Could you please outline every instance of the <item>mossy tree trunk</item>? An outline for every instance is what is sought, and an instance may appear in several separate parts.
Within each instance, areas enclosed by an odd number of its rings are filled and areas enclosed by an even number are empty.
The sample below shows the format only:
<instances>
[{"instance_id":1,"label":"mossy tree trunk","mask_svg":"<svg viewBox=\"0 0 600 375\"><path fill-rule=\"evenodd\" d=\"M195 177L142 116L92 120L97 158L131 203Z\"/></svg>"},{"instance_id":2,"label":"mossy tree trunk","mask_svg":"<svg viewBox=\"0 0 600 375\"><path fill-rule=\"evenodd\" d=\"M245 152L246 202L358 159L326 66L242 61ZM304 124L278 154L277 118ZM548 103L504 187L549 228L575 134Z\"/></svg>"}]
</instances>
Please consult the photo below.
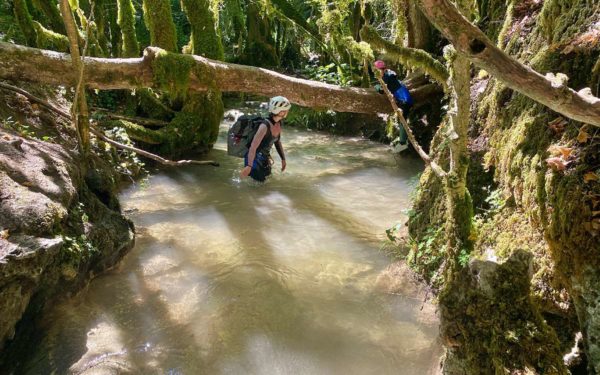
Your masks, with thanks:
<instances>
[{"instance_id":1,"label":"mossy tree trunk","mask_svg":"<svg viewBox=\"0 0 600 375\"><path fill-rule=\"evenodd\" d=\"M51 28L54 31L61 34L66 35L66 30L59 11L57 3L53 0L33 0L33 5L42 12L47 19L47 23Z\"/></svg>"},{"instance_id":2,"label":"mossy tree trunk","mask_svg":"<svg viewBox=\"0 0 600 375\"><path fill-rule=\"evenodd\" d=\"M107 4L108 23L110 28L111 57L118 57L122 56L122 44L121 31L118 25L118 9L119 7L118 0L106 0ZM135 14L135 10L133 13Z\"/></svg>"},{"instance_id":3,"label":"mossy tree trunk","mask_svg":"<svg viewBox=\"0 0 600 375\"><path fill-rule=\"evenodd\" d=\"M224 60L223 49L221 41L217 34L215 27L215 15L213 14L208 0L182 0L183 8L192 28L191 40L192 54L200 55L215 60Z\"/></svg>"},{"instance_id":4,"label":"mossy tree trunk","mask_svg":"<svg viewBox=\"0 0 600 375\"><path fill-rule=\"evenodd\" d=\"M151 45L156 46L171 52L177 52L177 36L175 26L173 22L170 0L143 0L144 19L150 34Z\"/></svg>"},{"instance_id":5,"label":"mossy tree trunk","mask_svg":"<svg viewBox=\"0 0 600 375\"><path fill-rule=\"evenodd\" d=\"M217 141L219 125L224 112L221 92L213 80L206 93L200 93L188 92L181 112L176 115L173 121L177 124L179 129L184 129L190 136L186 138L187 142L191 141L193 148L210 148ZM216 31L215 17L208 0L182 0L183 7L192 28L191 50L192 54L200 55L217 60L223 60L223 47Z\"/></svg>"},{"instance_id":6,"label":"mossy tree trunk","mask_svg":"<svg viewBox=\"0 0 600 375\"><path fill-rule=\"evenodd\" d=\"M373 114L389 112L389 103L385 97L379 94L373 89L349 88L292 77L264 69L210 60L199 56L187 56L195 65L193 69L188 71L187 81L184 74L182 81L187 84L186 90L207 91L215 81L221 91L251 93L264 96L285 95L294 103L304 106L316 108L329 108L335 111ZM0 78L69 86L76 86L76 81L68 55L0 42ZM145 50L143 58L125 59L101 59L88 57L84 58L86 83L89 88L105 90L120 89L135 89L141 87L150 87L159 89L163 87L153 77L153 61L160 50L156 48L150 47ZM441 92L440 85L408 81L406 83L417 105L438 96ZM45 67L44 71L39 70L40 65ZM206 72L210 74L194 74L199 72ZM177 58L186 56L176 55Z\"/></svg>"},{"instance_id":7,"label":"mossy tree trunk","mask_svg":"<svg viewBox=\"0 0 600 375\"><path fill-rule=\"evenodd\" d=\"M33 47L37 47L37 36L32 18L25 0L13 0L13 9L16 20L23 34L24 34L27 45Z\"/></svg>"},{"instance_id":8,"label":"mossy tree trunk","mask_svg":"<svg viewBox=\"0 0 600 375\"><path fill-rule=\"evenodd\" d=\"M260 66L271 67L279 65L279 59L274 46L274 42L271 36L271 24L268 18L255 2L250 2L247 7L247 17L246 21L247 29L247 38L242 60L245 63L256 66Z\"/></svg>"},{"instance_id":9,"label":"mossy tree trunk","mask_svg":"<svg viewBox=\"0 0 600 375\"><path fill-rule=\"evenodd\" d=\"M407 0L407 34L408 40L407 47L425 50L431 50L432 31L432 27L429 21L418 7L416 0Z\"/></svg>"},{"instance_id":10,"label":"mossy tree trunk","mask_svg":"<svg viewBox=\"0 0 600 375\"><path fill-rule=\"evenodd\" d=\"M450 263L449 272L458 272L458 258L461 252L469 254L472 246L469 239L473 210L471 201L466 182L469 160L469 155L467 147L468 141L468 131L470 115L470 63L466 57L456 53L452 47L448 47L446 52L449 63L450 78L452 93L449 127L447 131L450 152L449 171L444 182L446 193L448 215L446 225L447 247Z\"/></svg>"},{"instance_id":11,"label":"mossy tree trunk","mask_svg":"<svg viewBox=\"0 0 600 375\"><path fill-rule=\"evenodd\" d=\"M243 49L247 31L244 13L240 0L225 0L225 8L230 20L233 31L233 39L236 43L233 48L234 56L239 57Z\"/></svg>"},{"instance_id":12,"label":"mossy tree trunk","mask_svg":"<svg viewBox=\"0 0 600 375\"><path fill-rule=\"evenodd\" d=\"M136 35L135 24L135 10L131 0L117 0L118 8L118 14L117 23L120 29L121 33L122 46L121 49L121 56L126 57L136 57L140 55L139 46Z\"/></svg>"},{"instance_id":13,"label":"mossy tree trunk","mask_svg":"<svg viewBox=\"0 0 600 375\"><path fill-rule=\"evenodd\" d=\"M101 56L110 56L108 44L107 32L109 27L107 17L107 7L106 0L94 0L91 5L92 5L94 20L96 27L95 33L98 46L98 50L101 54Z\"/></svg>"}]
</instances>

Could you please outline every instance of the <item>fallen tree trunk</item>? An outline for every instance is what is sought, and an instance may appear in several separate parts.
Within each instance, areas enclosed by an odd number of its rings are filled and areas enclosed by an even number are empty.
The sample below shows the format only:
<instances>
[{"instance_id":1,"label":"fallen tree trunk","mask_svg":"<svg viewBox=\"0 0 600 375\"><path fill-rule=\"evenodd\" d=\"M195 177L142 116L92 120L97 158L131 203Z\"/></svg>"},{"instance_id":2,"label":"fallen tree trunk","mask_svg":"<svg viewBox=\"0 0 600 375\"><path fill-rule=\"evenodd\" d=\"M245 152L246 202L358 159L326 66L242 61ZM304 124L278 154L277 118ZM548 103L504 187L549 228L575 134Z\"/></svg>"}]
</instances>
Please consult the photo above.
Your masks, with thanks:
<instances>
[{"instance_id":1,"label":"fallen tree trunk","mask_svg":"<svg viewBox=\"0 0 600 375\"><path fill-rule=\"evenodd\" d=\"M252 93L266 96L285 95L291 102L304 106L319 109L330 109L335 111L373 114L390 112L385 96L377 94L373 89L342 87L288 76L265 69L215 61L199 56L186 56L194 59L192 69L186 78L186 88L195 91L206 91L215 85L223 92L235 92ZM76 86L77 76L73 71L69 55L52 51L36 49L8 43L0 42L0 79L19 80L58 85ZM154 47L147 47L142 58L114 59L85 57L83 61L85 65L85 81L88 88L97 89L134 89L144 87L161 88L155 77L154 67L159 55L164 55L164 51ZM411 87L410 80L407 84L416 103L425 102L427 98L442 92L441 87L432 83L418 88ZM209 74L194 74L192 71L202 71ZM171 54L177 59L184 55Z\"/></svg>"},{"instance_id":2,"label":"fallen tree trunk","mask_svg":"<svg viewBox=\"0 0 600 375\"><path fill-rule=\"evenodd\" d=\"M545 77L537 72L508 55L491 42L483 32L461 15L456 7L447 0L418 0L421 8L428 18L455 47L458 51L466 56L474 63L510 88L530 98L571 119L600 127L600 98L594 97L588 88L577 92L566 85L566 76L549 74Z\"/></svg>"}]
</instances>

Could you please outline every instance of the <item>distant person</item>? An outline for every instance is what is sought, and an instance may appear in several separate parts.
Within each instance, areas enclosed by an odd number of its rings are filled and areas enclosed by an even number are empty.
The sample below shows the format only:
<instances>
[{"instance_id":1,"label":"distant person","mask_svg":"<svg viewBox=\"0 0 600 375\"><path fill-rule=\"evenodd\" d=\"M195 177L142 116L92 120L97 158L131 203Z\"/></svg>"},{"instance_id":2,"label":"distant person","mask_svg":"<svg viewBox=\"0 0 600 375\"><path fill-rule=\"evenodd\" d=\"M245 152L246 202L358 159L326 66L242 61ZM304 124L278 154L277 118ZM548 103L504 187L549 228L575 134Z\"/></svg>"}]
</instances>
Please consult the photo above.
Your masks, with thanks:
<instances>
[{"instance_id":1,"label":"distant person","mask_svg":"<svg viewBox=\"0 0 600 375\"><path fill-rule=\"evenodd\" d=\"M402 110L404 118L408 120L409 112L413 105L413 100L408 89L398 78L396 73L392 70L386 68L385 62L381 60L376 60L373 66L381 71L383 80L385 82L388 89L393 95L397 105ZM407 142L408 138L407 134L402 125L399 125L399 143L394 148L394 152L402 152L408 148ZM378 92L382 93L384 92L380 85L375 86Z\"/></svg>"},{"instance_id":2,"label":"distant person","mask_svg":"<svg viewBox=\"0 0 600 375\"><path fill-rule=\"evenodd\" d=\"M281 171L286 170L286 162L283 147L281 142L282 120L286 118L291 108L291 105L288 99L282 96L277 96L270 99L268 108L269 112L269 116L260 124L253 138L248 151L244 158L245 166L240 173L241 178L249 176L257 181L262 182L271 174L271 168L272 160L269 154L274 144L281 161Z\"/></svg>"}]
</instances>

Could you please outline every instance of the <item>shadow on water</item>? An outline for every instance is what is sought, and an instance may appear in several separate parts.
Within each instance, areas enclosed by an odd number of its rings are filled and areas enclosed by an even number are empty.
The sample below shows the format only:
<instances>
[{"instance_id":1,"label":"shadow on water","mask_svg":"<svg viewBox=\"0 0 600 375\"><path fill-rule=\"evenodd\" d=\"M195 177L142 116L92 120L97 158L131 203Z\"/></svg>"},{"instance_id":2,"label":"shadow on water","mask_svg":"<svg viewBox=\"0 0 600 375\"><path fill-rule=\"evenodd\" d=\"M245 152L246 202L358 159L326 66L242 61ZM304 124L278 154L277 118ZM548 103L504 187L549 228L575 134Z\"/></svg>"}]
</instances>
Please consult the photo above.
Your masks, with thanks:
<instances>
[{"instance_id":1,"label":"shadow on water","mask_svg":"<svg viewBox=\"0 0 600 375\"><path fill-rule=\"evenodd\" d=\"M149 191L126 198L133 207L140 206L133 218L140 231L136 247L119 268L94 281L86 294L53 310L41 328L43 339L16 373L95 373L252 373L423 373L431 361L436 327L416 326L412 316L399 315L390 297L363 285L363 279L373 276L386 265L386 260L367 255L382 239L361 218L359 213L331 201L322 188L323 182L341 175L348 176L378 166L378 162L358 156L348 156L335 168L328 166L329 158L335 156L336 148L320 145L307 152L300 143L288 148L292 160L300 165L308 153L322 152L324 159L316 161L314 167L326 166L315 175L279 175L265 185L258 187L236 181L235 174L240 160L228 158L223 150L213 150L211 156L222 163L219 169L185 167L160 173L162 186L150 186ZM323 242L313 244L322 254L309 248L303 237ZM346 274L337 274L335 268L349 268ZM307 261L312 251L319 259ZM361 249L343 251L345 246Z\"/></svg>"}]
</instances>

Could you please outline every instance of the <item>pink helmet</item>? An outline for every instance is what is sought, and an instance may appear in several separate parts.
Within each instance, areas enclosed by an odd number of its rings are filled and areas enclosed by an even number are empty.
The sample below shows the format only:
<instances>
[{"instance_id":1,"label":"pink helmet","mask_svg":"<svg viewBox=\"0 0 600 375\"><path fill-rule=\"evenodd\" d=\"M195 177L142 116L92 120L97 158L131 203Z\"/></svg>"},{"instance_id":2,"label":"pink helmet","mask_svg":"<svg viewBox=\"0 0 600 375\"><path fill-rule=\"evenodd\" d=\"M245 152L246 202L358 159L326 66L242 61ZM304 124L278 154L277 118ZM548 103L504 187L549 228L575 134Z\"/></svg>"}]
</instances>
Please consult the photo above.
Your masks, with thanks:
<instances>
[{"instance_id":1,"label":"pink helmet","mask_svg":"<svg viewBox=\"0 0 600 375\"><path fill-rule=\"evenodd\" d=\"M385 62L381 60L378 60L374 62L374 67L378 69L385 69L386 67L386 66Z\"/></svg>"}]
</instances>

